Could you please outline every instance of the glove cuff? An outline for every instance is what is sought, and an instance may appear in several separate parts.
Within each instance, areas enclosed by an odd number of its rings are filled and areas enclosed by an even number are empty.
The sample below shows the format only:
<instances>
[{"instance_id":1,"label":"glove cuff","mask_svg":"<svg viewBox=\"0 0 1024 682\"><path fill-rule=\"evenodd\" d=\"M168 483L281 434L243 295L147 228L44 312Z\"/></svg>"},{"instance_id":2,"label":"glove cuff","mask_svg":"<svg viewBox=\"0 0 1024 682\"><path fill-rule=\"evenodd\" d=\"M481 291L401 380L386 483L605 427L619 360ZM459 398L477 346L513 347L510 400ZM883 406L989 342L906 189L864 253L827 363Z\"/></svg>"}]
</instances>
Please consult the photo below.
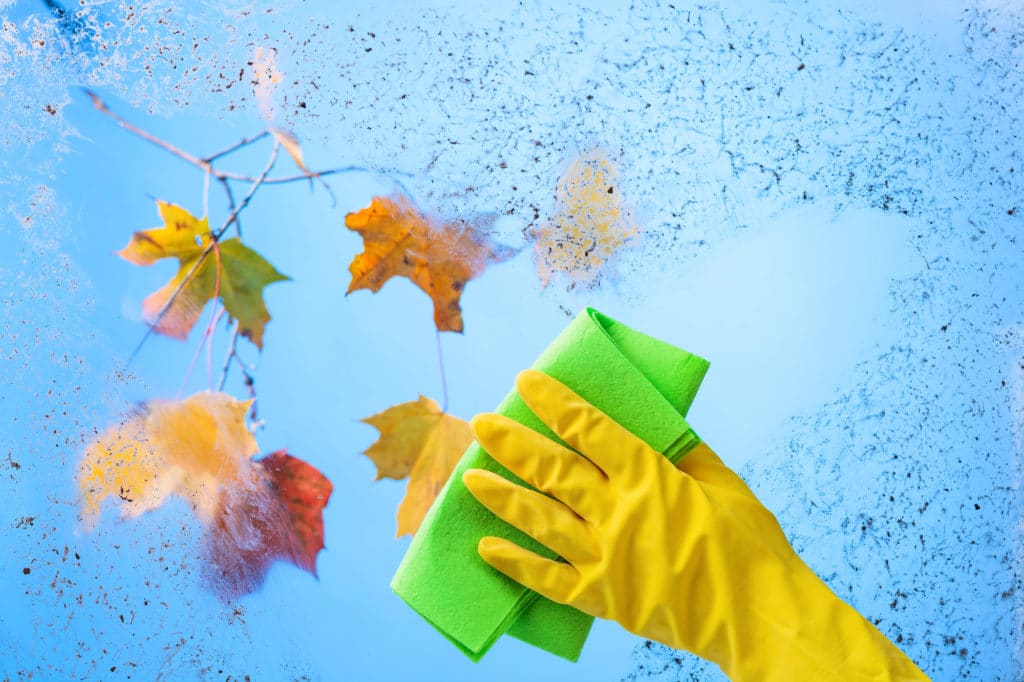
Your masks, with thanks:
<instances>
[{"instance_id":1,"label":"glove cuff","mask_svg":"<svg viewBox=\"0 0 1024 682\"><path fill-rule=\"evenodd\" d=\"M760 575L756 584L773 588L774 594L765 594L734 617L750 619L754 631L734 640L746 643L751 649L739 651L728 661L718 663L733 681L756 680L814 680L842 682L864 680L878 681L929 680L926 675L873 625L830 589L796 554L790 560L774 564L779 573L771 581ZM763 566L761 572L771 569Z\"/></svg>"}]
</instances>

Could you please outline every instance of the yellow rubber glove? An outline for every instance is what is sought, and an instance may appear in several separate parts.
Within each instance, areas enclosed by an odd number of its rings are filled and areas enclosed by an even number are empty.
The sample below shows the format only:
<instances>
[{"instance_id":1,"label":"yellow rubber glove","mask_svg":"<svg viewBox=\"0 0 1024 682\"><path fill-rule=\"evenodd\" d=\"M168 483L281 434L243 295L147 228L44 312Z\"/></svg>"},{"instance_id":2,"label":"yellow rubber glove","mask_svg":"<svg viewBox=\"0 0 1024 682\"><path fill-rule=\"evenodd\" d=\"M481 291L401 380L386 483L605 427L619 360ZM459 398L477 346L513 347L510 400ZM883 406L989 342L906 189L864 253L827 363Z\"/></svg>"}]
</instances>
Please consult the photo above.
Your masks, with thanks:
<instances>
[{"instance_id":1,"label":"yellow rubber glove","mask_svg":"<svg viewBox=\"0 0 1024 682\"><path fill-rule=\"evenodd\" d=\"M479 542L479 554L494 567L541 595L599 617L614 619L632 633L692 652L717 664L732 680L924 680L929 679L871 624L837 596L797 557L773 515L760 503L744 483L703 443L685 456L678 467L557 380L530 369L517 377L517 390L530 409L573 449L566 448L518 423L495 414L477 415L471 424L479 443L499 462L541 492L535 492L482 469L466 470L462 480L482 505L560 555L565 561L551 561L502 538L486 537Z\"/></svg>"}]
</instances>

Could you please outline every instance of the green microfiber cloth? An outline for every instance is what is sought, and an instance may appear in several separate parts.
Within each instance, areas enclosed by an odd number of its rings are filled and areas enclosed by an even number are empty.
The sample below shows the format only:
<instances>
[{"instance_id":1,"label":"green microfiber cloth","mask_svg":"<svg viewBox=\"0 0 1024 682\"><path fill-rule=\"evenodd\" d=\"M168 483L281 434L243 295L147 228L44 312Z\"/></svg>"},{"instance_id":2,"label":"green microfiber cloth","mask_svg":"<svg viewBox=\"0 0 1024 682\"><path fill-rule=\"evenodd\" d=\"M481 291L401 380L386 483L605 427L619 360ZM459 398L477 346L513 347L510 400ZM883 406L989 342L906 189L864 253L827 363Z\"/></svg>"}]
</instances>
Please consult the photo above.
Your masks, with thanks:
<instances>
[{"instance_id":1,"label":"green microfiber cloth","mask_svg":"<svg viewBox=\"0 0 1024 682\"><path fill-rule=\"evenodd\" d=\"M505 537L545 556L554 557L551 551L490 513L474 499L462 482L462 473L469 468L486 468L512 480L520 481L474 442L467 450L426 515L392 581L392 589L434 627L476 662L504 632L569 660L577 660L594 618L568 606L549 601L490 567L476 552L480 538L490 535ZM533 364L533 368L555 377L675 462L701 441L684 419L709 365L706 360L629 328L588 307L564 330ZM528 409L514 389L495 410L557 441L557 437Z\"/></svg>"}]
</instances>

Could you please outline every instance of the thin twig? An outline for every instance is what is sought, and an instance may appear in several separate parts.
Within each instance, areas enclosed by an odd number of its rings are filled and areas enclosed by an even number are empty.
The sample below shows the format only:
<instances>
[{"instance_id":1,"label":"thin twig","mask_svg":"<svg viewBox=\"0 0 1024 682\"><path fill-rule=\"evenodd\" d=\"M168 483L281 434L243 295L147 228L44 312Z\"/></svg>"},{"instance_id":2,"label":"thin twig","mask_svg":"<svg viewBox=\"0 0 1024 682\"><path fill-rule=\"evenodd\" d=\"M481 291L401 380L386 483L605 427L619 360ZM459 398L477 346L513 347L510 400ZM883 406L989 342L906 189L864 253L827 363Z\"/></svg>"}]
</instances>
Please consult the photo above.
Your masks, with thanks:
<instances>
[{"instance_id":1,"label":"thin twig","mask_svg":"<svg viewBox=\"0 0 1024 682\"><path fill-rule=\"evenodd\" d=\"M237 344L240 334L240 325L236 322L222 368L221 377L217 389L219 391L223 391L230 371L231 363L235 362L243 376L243 380L250 398L254 401L249 414L255 428L259 425L257 414L255 383L250 367L245 364L238 353Z\"/></svg>"},{"instance_id":2,"label":"thin twig","mask_svg":"<svg viewBox=\"0 0 1024 682\"><path fill-rule=\"evenodd\" d=\"M222 391L226 383L229 373L232 360L237 359L237 342L240 335L240 325L236 323L229 343L228 350L223 363L220 380L217 387L217 391ZM242 368L243 373L246 371L243 363Z\"/></svg>"},{"instance_id":3,"label":"thin twig","mask_svg":"<svg viewBox=\"0 0 1024 682\"><path fill-rule=\"evenodd\" d=\"M204 173L203 192L203 217L209 217L209 199L210 179L211 175L208 171Z\"/></svg>"},{"instance_id":4,"label":"thin twig","mask_svg":"<svg viewBox=\"0 0 1024 682\"><path fill-rule=\"evenodd\" d=\"M435 328L437 347L437 355L440 372L443 397L442 412L447 412L448 408L448 394L447 390L445 370L442 353L440 331Z\"/></svg>"},{"instance_id":5,"label":"thin twig","mask_svg":"<svg viewBox=\"0 0 1024 682\"><path fill-rule=\"evenodd\" d=\"M272 169L276 162L280 148L280 143L276 142L271 152L268 162L261 173L253 182L248 192L242 200L231 212L223 225L214 237L215 241L220 239L224 233L237 219L238 214L247 207L253 196L260 186L266 183L267 176ZM206 249L209 251L210 247Z\"/></svg>"},{"instance_id":6,"label":"thin twig","mask_svg":"<svg viewBox=\"0 0 1024 682\"><path fill-rule=\"evenodd\" d=\"M230 211L234 211L236 207L236 204L233 191L230 184L226 179L220 178L219 180L225 190L228 199ZM236 213L235 225L236 229L236 233L239 238L242 238L242 230L240 218Z\"/></svg>"},{"instance_id":7,"label":"thin twig","mask_svg":"<svg viewBox=\"0 0 1024 682\"><path fill-rule=\"evenodd\" d=\"M327 176L348 173L363 173L380 176L386 178L401 188L405 186L396 180L391 176L398 175L406 177L414 177L412 173L390 169L385 173L373 169L365 166L351 165L345 167L337 168L306 174L272 178L268 178L264 184L275 184L288 183L311 178L321 178Z\"/></svg>"},{"instance_id":8,"label":"thin twig","mask_svg":"<svg viewBox=\"0 0 1024 682\"><path fill-rule=\"evenodd\" d=\"M209 156L205 157L204 161L211 163L216 160L232 153L261 139L270 134L269 128L249 138L245 138L239 142Z\"/></svg>"},{"instance_id":9,"label":"thin twig","mask_svg":"<svg viewBox=\"0 0 1024 682\"><path fill-rule=\"evenodd\" d=\"M85 88L85 93L89 96L95 108L117 121L119 125L142 138L178 157L204 170L208 170L210 164L135 126L109 109L102 99L91 90Z\"/></svg>"},{"instance_id":10,"label":"thin twig","mask_svg":"<svg viewBox=\"0 0 1024 682\"><path fill-rule=\"evenodd\" d=\"M332 209L336 208L337 204L337 199L335 194L331 186L321 177L318 179L323 188L324 188L330 197L331 201L331 207ZM309 183L311 183L310 187L311 191L313 187L312 182L312 176Z\"/></svg>"},{"instance_id":11,"label":"thin twig","mask_svg":"<svg viewBox=\"0 0 1024 682\"><path fill-rule=\"evenodd\" d=\"M344 173L355 172L376 173L368 168L360 166L345 167L293 175L266 179L265 184L285 184L300 181L318 179L326 176ZM210 173L219 180L227 180L252 183L256 180L255 176L229 171L220 170L210 167ZM401 171L399 174L410 176L412 175ZM205 169L200 165L200 169Z\"/></svg>"}]
</instances>

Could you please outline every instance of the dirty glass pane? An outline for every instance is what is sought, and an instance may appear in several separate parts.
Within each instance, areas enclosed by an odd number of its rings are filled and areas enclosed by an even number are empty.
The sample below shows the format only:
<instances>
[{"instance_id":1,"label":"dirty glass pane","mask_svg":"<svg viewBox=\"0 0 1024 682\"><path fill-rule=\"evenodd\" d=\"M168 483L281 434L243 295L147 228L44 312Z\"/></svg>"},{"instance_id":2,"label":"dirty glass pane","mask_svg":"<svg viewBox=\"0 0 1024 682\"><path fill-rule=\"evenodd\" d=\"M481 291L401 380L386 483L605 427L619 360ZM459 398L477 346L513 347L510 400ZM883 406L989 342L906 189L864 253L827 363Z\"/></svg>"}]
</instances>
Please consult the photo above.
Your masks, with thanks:
<instances>
[{"instance_id":1,"label":"dirty glass pane","mask_svg":"<svg viewBox=\"0 0 1024 682\"><path fill-rule=\"evenodd\" d=\"M473 664L390 591L389 582L410 541L394 534L406 482L380 479L365 452L379 434L361 419L424 395L460 418L495 408L521 370L587 305L712 361L689 417L691 423L771 508L806 563L935 679L1019 680L1022 666L1021 497L1024 403L1024 186L1020 143L1024 25L1015 2L868 2L842 9L810 3L229 2L0 1L0 297L0 679L722 680L716 667L598 620L576 664L507 637ZM317 549L278 539L273 557L260 542L295 518L274 516L282 479L253 497L233 498L226 470L255 471L245 446L219 460L224 432L181 461L115 486L92 514L82 482L87 453L111 429L201 391L221 388L248 413L260 456L287 449L333 483L315 576L298 566ZM442 331L430 299L406 277L346 296L362 240L345 222L375 197L404 197L438 225L469 226L498 245L485 269L456 281L464 331ZM160 314L145 300L179 272L175 256L142 266L118 255L135 233L162 225L156 200L173 203L225 230L206 284L188 340L146 331ZM264 284L269 323L245 305L222 314L205 300L236 295L228 239L237 236L289 280ZM273 129L214 163L224 182L202 170L210 155ZM180 249L194 255L209 245L208 231ZM264 346L232 334L234 318ZM608 191L578 190L601 179Z\"/></svg>"}]
</instances>

